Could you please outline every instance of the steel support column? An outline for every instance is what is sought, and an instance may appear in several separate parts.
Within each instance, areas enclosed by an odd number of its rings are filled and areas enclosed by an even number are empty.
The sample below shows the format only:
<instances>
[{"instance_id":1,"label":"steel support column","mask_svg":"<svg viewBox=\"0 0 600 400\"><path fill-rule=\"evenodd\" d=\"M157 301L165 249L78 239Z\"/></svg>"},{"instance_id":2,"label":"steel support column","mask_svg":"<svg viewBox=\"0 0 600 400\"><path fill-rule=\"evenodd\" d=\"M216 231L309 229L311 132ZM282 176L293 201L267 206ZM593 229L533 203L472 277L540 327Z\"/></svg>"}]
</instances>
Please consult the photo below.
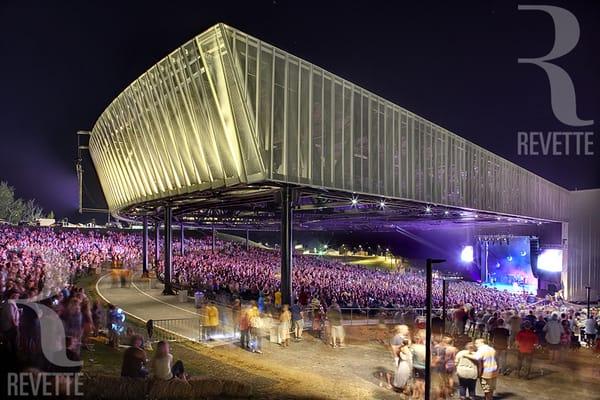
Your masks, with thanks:
<instances>
[{"instance_id":1,"label":"steel support column","mask_svg":"<svg viewBox=\"0 0 600 400\"><path fill-rule=\"evenodd\" d=\"M425 378L425 400L430 400L431 392L431 368L432 342L431 344L432 336L432 299L433 295L432 291L433 271L433 264L444 262L446 260L436 259L427 259L426 264L426 315L426 343Z\"/></svg>"},{"instance_id":2,"label":"steel support column","mask_svg":"<svg viewBox=\"0 0 600 400\"><path fill-rule=\"evenodd\" d=\"M293 249L292 235L293 227L293 216L292 207L293 189L287 186L281 189L281 246L281 282L282 304L287 304L291 305L293 301L292 286L292 277L293 259L292 255Z\"/></svg>"},{"instance_id":3,"label":"steel support column","mask_svg":"<svg viewBox=\"0 0 600 400\"><path fill-rule=\"evenodd\" d=\"M164 210L164 223L165 227L164 238L164 286L163 295L174 295L172 287L172 214L173 214L171 206L166 206Z\"/></svg>"},{"instance_id":4,"label":"steel support column","mask_svg":"<svg viewBox=\"0 0 600 400\"><path fill-rule=\"evenodd\" d=\"M212 230L212 253L215 253L216 239L216 231L213 225Z\"/></svg>"},{"instance_id":5,"label":"steel support column","mask_svg":"<svg viewBox=\"0 0 600 400\"><path fill-rule=\"evenodd\" d=\"M155 236L154 245L155 249L154 258L154 265L155 271L157 267L158 269L158 265L160 257L160 248L159 244L160 240L160 222L156 220L155 225Z\"/></svg>"},{"instance_id":6,"label":"steel support column","mask_svg":"<svg viewBox=\"0 0 600 400\"><path fill-rule=\"evenodd\" d=\"M185 234L183 221L180 225L180 254L183 256L185 253L185 246L184 244Z\"/></svg>"},{"instance_id":7,"label":"steel support column","mask_svg":"<svg viewBox=\"0 0 600 400\"><path fill-rule=\"evenodd\" d=\"M446 299L448 286L448 282L445 278L442 281L442 318L443 322L442 329L443 334L447 333L446 332L447 307Z\"/></svg>"},{"instance_id":8,"label":"steel support column","mask_svg":"<svg viewBox=\"0 0 600 400\"><path fill-rule=\"evenodd\" d=\"M591 302L590 295L591 288L590 286L586 286L585 288L587 293L587 317L588 319L591 315L591 311L590 302Z\"/></svg>"},{"instance_id":9,"label":"steel support column","mask_svg":"<svg viewBox=\"0 0 600 400\"><path fill-rule=\"evenodd\" d=\"M148 271L149 257L148 250L149 252L148 245L148 217L144 215L143 219L142 244L142 277L147 278L148 276Z\"/></svg>"}]
</instances>

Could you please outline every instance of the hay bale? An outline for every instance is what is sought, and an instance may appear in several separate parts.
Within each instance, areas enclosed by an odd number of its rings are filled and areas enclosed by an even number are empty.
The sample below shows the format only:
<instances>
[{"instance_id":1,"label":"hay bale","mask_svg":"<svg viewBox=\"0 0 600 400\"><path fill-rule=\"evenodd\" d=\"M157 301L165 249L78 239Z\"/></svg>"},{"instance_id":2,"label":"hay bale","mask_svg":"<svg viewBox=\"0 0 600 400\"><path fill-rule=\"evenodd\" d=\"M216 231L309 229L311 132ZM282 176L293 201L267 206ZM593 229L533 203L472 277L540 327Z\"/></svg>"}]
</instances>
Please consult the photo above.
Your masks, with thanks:
<instances>
[{"instance_id":1,"label":"hay bale","mask_svg":"<svg viewBox=\"0 0 600 400\"><path fill-rule=\"evenodd\" d=\"M192 385L182 380L177 379L173 379L168 381L160 380L154 380L150 381L148 395L150 399L190 399L194 399L194 391Z\"/></svg>"},{"instance_id":2,"label":"hay bale","mask_svg":"<svg viewBox=\"0 0 600 400\"><path fill-rule=\"evenodd\" d=\"M224 380L206 377L193 377L188 382L177 379L166 381L152 379L148 380L125 378L114 376L97 375L86 378L83 385L84 399L110 399L139 400L144 398L166 400L189 400L207 398L247 398L252 396L252 387L244 383L232 380Z\"/></svg>"},{"instance_id":3,"label":"hay bale","mask_svg":"<svg viewBox=\"0 0 600 400\"><path fill-rule=\"evenodd\" d=\"M223 392L223 383L221 380L212 378L204 377L192 377L189 381L193 388L194 395L199 398L212 397L216 397L220 396Z\"/></svg>"},{"instance_id":4,"label":"hay bale","mask_svg":"<svg viewBox=\"0 0 600 400\"><path fill-rule=\"evenodd\" d=\"M222 380L223 386L223 390L221 395L234 398L244 398L251 397L253 392L252 387L248 384L237 381L231 380Z\"/></svg>"},{"instance_id":5,"label":"hay bale","mask_svg":"<svg viewBox=\"0 0 600 400\"><path fill-rule=\"evenodd\" d=\"M136 400L144 398L147 391L147 382L141 379L125 378L114 376L97 375L89 377L84 381L82 391L86 399L127 399Z\"/></svg>"}]
</instances>

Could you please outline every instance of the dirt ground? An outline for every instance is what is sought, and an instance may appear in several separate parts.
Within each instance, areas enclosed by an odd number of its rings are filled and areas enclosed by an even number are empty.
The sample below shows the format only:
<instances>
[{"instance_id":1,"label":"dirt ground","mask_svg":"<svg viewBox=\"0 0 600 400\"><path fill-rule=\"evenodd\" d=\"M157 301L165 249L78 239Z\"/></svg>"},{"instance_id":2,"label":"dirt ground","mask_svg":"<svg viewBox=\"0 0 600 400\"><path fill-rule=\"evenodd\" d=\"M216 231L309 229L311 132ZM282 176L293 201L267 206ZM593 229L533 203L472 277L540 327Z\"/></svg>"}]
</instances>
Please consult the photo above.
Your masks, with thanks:
<instances>
[{"instance_id":1,"label":"dirt ground","mask_svg":"<svg viewBox=\"0 0 600 400\"><path fill-rule=\"evenodd\" d=\"M188 371L192 374L234 379L251 384L254 388L256 399L403 399L402 395L381 387L380 372L391 371L393 363L389 350L378 339L389 338L389 333L371 327L347 327L347 347L334 349L305 332L303 342L292 342L288 349L264 340L263 354L254 354L244 350L235 344L210 347L191 342L173 344L172 348L175 359L182 359ZM499 377L496 399L535 400L557 399L600 400L600 359L588 349L581 349L575 352L569 352L564 362L550 364L545 354L536 355L530 380L519 379L515 376ZM186 314L185 306L170 304L162 297L153 301L149 294L125 289L115 292L114 302L125 310L131 309L140 315L157 312ZM516 354L510 353L509 364L516 364ZM87 366L92 373L94 366ZM112 354L113 359L120 355ZM103 294L110 296L111 292Z\"/></svg>"}]
</instances>

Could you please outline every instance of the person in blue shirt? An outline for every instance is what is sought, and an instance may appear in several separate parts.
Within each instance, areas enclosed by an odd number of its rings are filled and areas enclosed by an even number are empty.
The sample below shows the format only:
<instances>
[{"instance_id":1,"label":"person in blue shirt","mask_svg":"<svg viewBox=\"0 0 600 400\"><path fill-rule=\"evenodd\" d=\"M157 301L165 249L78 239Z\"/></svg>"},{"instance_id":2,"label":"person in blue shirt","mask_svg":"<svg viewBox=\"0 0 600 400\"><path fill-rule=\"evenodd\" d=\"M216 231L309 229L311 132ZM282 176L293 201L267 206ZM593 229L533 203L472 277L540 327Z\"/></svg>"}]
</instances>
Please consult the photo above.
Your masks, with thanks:
<instances>
[{"instance_id":1,"label":"person in blue shirt","mask_svg":"<svg viewBox=\"0 0 600 400\"><path fill-rule=\"evenodd\" d=\"M302 334L304 327L304 315L300 304L297 302L292 305L290 310L292 314L292 320L295 338L296 342L302 340Z\"/></svg>"}]
</instances>

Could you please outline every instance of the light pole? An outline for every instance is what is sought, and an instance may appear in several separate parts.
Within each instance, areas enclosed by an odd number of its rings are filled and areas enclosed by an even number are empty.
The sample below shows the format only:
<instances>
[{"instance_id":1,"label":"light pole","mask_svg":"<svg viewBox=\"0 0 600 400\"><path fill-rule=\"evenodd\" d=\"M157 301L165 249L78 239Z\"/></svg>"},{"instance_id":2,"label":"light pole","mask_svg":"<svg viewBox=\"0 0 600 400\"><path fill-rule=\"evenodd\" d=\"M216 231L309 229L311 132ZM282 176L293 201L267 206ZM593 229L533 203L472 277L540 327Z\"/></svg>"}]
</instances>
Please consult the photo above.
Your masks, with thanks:
<instances>
[{"instance_id":1,"label":"light pole","mask_svg":"<svg viewBox=\"0 0 600 400\"><path fill-rule=\"evenodd\" d=\"M446 334L446 327L447 311L446 298L447 294L448 282L445 278L442 278L442 318L443 322L442 329L443 334Z\"/></svg>"},{"instance_id":2,"label":"light pole","mask_svg":"<svg viewBox=\"0 0 600 400\"><path fill-rule=\"evenodd\" d=\"M591 288L590 286L586 286L585 288L587 292L587 317L589 318L591 317L590 308L590 292Z\"/></svg>"},{"instance_id":3,"label":"light pole","mask_svg":"<svg viewBox=\"0 0 600 400\"><path fill-rule=\"evenodd\" d=\"M448 287L450 281L458 281L463 279L457 276L442 276L442 310L443 328L443 332L445 335L446 331L447 308L447 303L446 299L447 295Z\"/></svg>"},{"instance_id":4,"label":"light pole","mask_svg":"<svg viewBox=\"0 0 600 400\"><path fill-rule=\"evenodd\" d=\"M447 261L443 259L427 259L426 262L426 344L425 386L425 400L430 400L431 384L431 345L432 329L431 322L432 300L433 265Z\"/></svg>"}]
</instances>

